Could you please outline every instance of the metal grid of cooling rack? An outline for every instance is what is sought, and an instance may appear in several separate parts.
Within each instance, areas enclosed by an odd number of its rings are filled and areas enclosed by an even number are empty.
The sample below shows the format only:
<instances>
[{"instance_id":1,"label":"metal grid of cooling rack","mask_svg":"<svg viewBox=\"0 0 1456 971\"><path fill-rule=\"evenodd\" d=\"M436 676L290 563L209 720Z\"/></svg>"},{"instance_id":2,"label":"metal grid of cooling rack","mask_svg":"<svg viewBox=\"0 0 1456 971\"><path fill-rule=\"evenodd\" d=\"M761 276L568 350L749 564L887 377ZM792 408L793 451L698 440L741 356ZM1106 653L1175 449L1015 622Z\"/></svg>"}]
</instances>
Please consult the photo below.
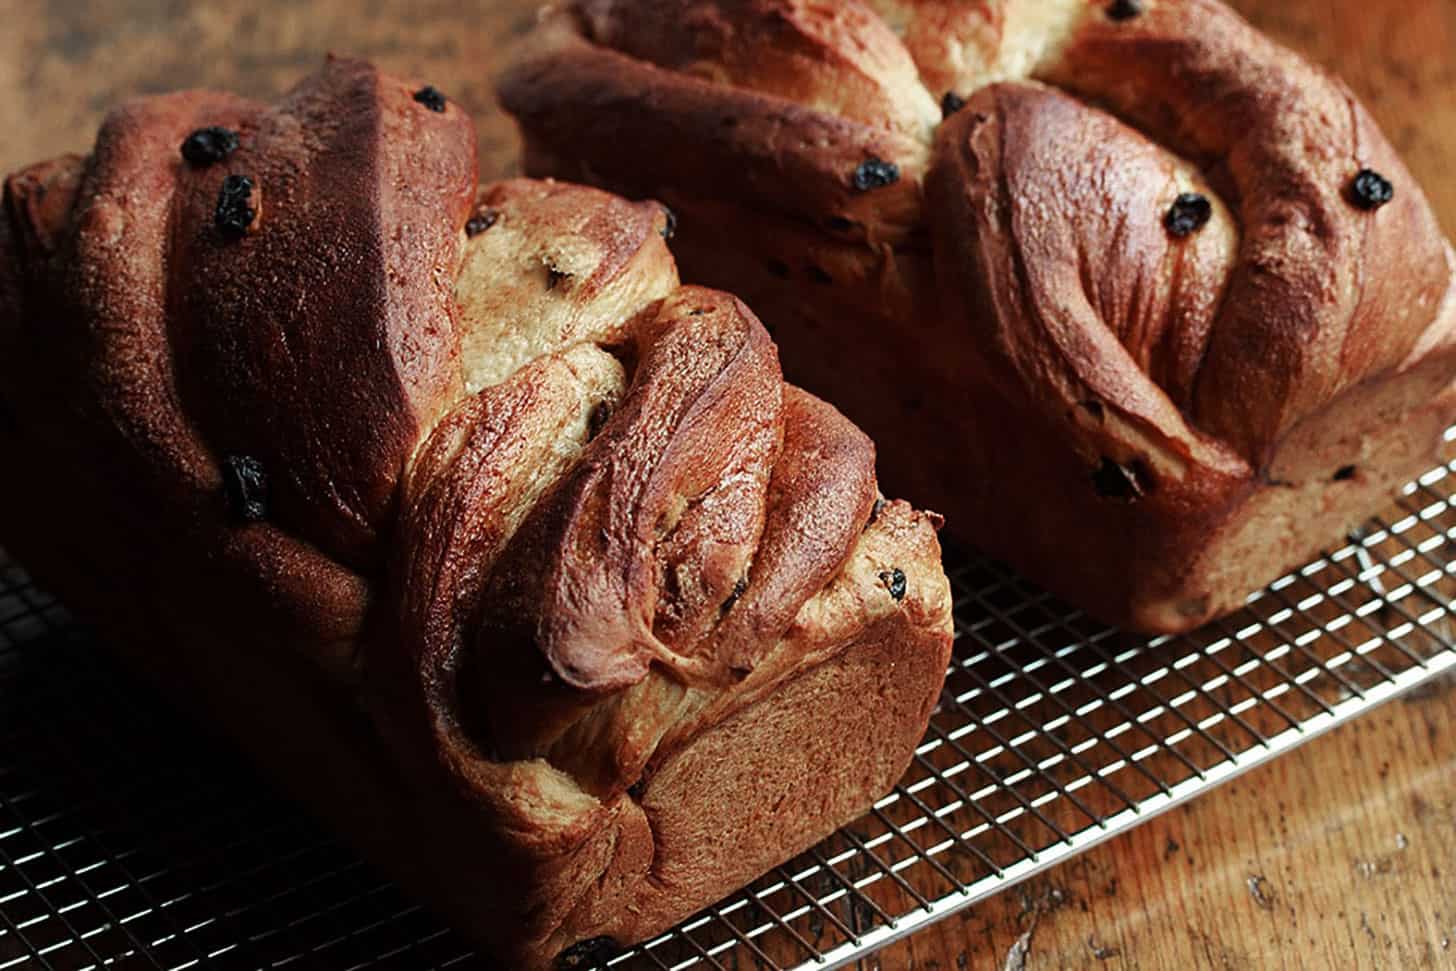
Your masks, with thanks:
<instances>
[{"instance_id":1,"label":"metal grid of cooling rack","mask_svg":"<svg viewBox=\"0 0 1456 971\"><path fill-rule=\"evenodd\" d=\"M606 961L611 968L836 968L1042 870L1451 668L1456 667L1456 460L1409 485L1390 514L1372 520L1358 536L1252 597L1245 611L1187 637L1146 640L1107 629L986 561L953 557L958 643L941 703L907 777L862 820L668 934ZM94 648L90 636L0 553L0 968L419 968L484 967L460 939L261 784L242 761L195 732Z\"/></svg>"}]
</instances>

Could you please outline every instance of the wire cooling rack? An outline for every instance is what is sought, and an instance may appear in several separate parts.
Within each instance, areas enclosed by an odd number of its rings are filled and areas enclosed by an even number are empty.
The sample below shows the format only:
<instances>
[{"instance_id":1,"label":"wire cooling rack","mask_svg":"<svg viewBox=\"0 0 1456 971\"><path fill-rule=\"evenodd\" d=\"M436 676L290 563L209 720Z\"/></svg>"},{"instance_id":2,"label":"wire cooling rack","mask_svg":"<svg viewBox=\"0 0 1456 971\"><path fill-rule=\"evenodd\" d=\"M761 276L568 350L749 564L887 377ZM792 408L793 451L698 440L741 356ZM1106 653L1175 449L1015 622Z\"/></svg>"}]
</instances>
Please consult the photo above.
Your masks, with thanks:
<instances>
[{"instance_id":1,"label":"wire cooling rack","mask_svg":"<svg viewBox=\"0 0 1456 971\"><path fill-rule=\"evenodd\" d=\"M839 968L1281 753L1456 665L1456 460L1409 484L1391 514L1373 520L1348 542L1252 597L1245 611L1189 636L1148 640L1118 633L1059 603L991 562L951 557L959 641L941 703L907 777L863 819L682 926L625 954L598 956L612 968ZM0 968L433 968L486 966L458 937L259 782L239 757L201 736L94 647L91 636L0 553Z\"/></svg>"}]
</instances>

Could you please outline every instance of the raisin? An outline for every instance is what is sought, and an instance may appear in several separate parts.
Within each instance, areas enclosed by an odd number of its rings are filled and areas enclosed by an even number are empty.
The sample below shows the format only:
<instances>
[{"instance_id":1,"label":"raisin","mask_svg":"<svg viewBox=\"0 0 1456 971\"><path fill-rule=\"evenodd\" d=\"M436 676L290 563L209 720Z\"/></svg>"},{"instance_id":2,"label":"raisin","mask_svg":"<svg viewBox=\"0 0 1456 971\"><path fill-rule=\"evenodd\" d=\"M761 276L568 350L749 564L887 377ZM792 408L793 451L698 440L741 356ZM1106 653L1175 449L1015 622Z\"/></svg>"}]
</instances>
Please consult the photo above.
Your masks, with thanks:
<instances>
[{"instance_id":1,"label":"raisin","mask_svg":"<svg viewBox=\"0 0 1456 971\"><path fill-rule=\"evenodd\" d=\"M602 400L595 405L589 415L588 425L589 437L595 439L612 415L612 409L609 403Z\"/></svg>"},{"instance_id":2,"label":"raisin","mask_svg":"<svg viewBox=\"0 0 1456 971\"><path fill-rule=\"evenodd\" d=\"M1350 186L1350 199L1358 208L1368 211L1374 211L1389 203L1394 198L1394 185L1380 174L1370 169L1361 169Z\"/></svg>"},{"instance_id":3,"label":"raisin","mask_svg":"<svg viewBox=\"0 0 1456 971\"><path fill-rule=\"evenodd\" d=\"M499 212L492 208L488 208L472 216L466 223L465 230L468 237L474 237L486 231L496 224L499 218Z\"/></svg>"},{"instance_id":4,"label":"raisin","mask_svg":"<svg viewBox=\"0 0 1456 971\"><path fill-rule=\"evenodd\" d=\"M884 571L879 574L879 579L896 602L903 601L907 591L907 578L903 571L897 567L888 571Z\"/></svg>"},{"instance_id":5,"label":"raisin","mask_svg":"<svg viewBox=\"0 0 1456 971\"><path fill-rule=\"evenodd\" d=\"M639 779L628 788L626 793L635 801L640 802L645 792L647 782L643 779Z\"/></svg>"},{"instance_id":6,"label":"raisin","mask_svg":"<svg viewBox=\"0 0 1456 971\"><path fill-rule=\"evenodd\" d=\"M1145 465L1140 461L1135 461L1131 467L1123 465L1105 456L1102 463L1094 473L1092 479L1098 495L1103 498L1132 502L1142 498L1151 490L1151 476Z\"/></svg>"},{"instance_id":7,"label":"raisin","mask_svg":"<svg viewBox=\"0 0 1456 971\"><path fill-rule=\"evenodd\" d=\"M666 205L662 205L661 208L665 217L665 221L664 225L660 231L662 238L666 240L671 240L675 234L678 220L675 211Z\"/></svg>"},{"instance_id":8,"label":"raisin","mask_svg":"<svg viewBox=\"0 0 1456 971\"><path fill-rule=\"evenodd\" d=\"M882 160L877 157L871 157L857 167L852 177L852 184L855 190L862 192L885 187L896 183L900 177L900 171L895 163Z\"/></svg>"},{"instance_id":9,"label":"raisin","mask_svg":"<svg viewBox=\"0 0 1456 971\"><path fill-rule=\"evenodd\" d=\"M887 500L878 497L873 504L869 520L867 525L873 525L878 519L883 510L887 504Z\"/></svg>"},{"instance_id":10,"label":"raisin","mask_svg":"<svg viewBox=\"0 0 1456 971\"><path fill-rule=\"evenodd\" d=\"M256 218L258 212L251 203L254 186L253 180L247 176L233 174L223 180L213 220L218 230L227 238L242 238Z\"/></svg>"},{"instance_id":11,"label":"raisin","mask_svg":"<svg viewBox=\"0 0 1456 971\"><path fill-rule=\"evenodd\" d=\"M446 105L447 99L439 90L429 84L413 93L413 100L423 105L433 112L444 112Z\"/></svg>"},{"instance_id":12,"label":"raisin","mask_svg":"<svg viewBox=\"0 0 1456 971\"><path fill-rule=\"evenodd\" d=\"M1212 205L1206 197L1196 193L1182 193L1175 201L1165 216L1164 224L1168 232L1176 238L1185 238L1203 228L1212 217Z\"/></svg>"},{"instance_id":13,"label":"raisin","mask_svg":"<svg viewBox=\"0 0 1456 971\"><path fill-rule=\"evenodd\" d=\"M223 486L230 513L234 521L240 523L264 521L268 513L268 477L262 462L252 456L235 454L226 456L222 463Z\"/></svg>"},{"instance_id":14,"label":"raisin","mask_svg":"<svg viewBox=\"0 0 1456 971\"><path fill-rule=\"evenodd\" d=\"M617 954L621 949L616 940L610 937L597 937L580 942L561 952L556 959L555 966L558 971L575 971L600 966Z\"/></svg>"},{"instance_id":15,"label":"raisin","mask_svg":"<svg viewBox=\"0 0 1456 971\"><path fill-rule=\"evenodd\" d=\"M223 160L239 148L239 137L237 132L223 127L211 126L195 130L184 140L180 147L181 154L186 161L197 166L206 166Z\"/></svg>"},{"instance_id":16,"label":"raisin","mask_svg":"<svg viewBox=\"0 0 1456 971\"><path fill-rule=\"evenodd\" d=\"M1125 21L1138 16L1143 12L1143 6L1140 0L1115 0L1106 7L1106 16L1115 21Z\"/></svg>"},{"instance_id":17,"label":"raisin","mask_svg":"<svg viewBox=\"0 0 1456 971\"><path fill-rule=\"evenodd\" d=\"M943 118L948 118L964 107L966 103L965 99L952 91L948 91L944 95L941 101L941 107Z\"/></svg>"},{"instance_id":18,"label":"raisin","mask_svg":"<svg viewBox=\"0 0 1456 971\"><path fill-rule=\"evenodd\" d=\"M746 591L748 586L748 582L746 577L742 577L737 580L733 589L729 596L722 605L722 611L726 613L727 611L731 610L742 597Z\"/></svg>"},{"instance_id":19,"label":"raisin","mask_svg":"<svg viewBox=\"0 0 1456 971\"><path fill-rule=\"evenodd\" d=\"M546 287L548 291L554 290L561 281L569 275L565 272L560 270L554 266L548 264L546 268L547 270L547 280Z\"/></svg>"},{"instance_id":20,"label":"raisin","mask_svg":"<svg viewBox=\"0 0 1456 971\"><path fill-rule=\"evenodd\" d=\"M1337 470L1333 476L1333 481L1339 482L1350 481L1356 478L1358 471L1357 465L1346 465Z\"/></svg>"},{"instance_id":21,"label":"raisin","mask_svg":"<svg viewBox=\"0 0 1456 971\"><path fill-rule=\"evenodd\" d=\"M828 228L833 231L843 233L848 232L854 229L855 223L848 218L841 216L834 216L829 219L827 223Z\"/></svg>"}]
</instances>

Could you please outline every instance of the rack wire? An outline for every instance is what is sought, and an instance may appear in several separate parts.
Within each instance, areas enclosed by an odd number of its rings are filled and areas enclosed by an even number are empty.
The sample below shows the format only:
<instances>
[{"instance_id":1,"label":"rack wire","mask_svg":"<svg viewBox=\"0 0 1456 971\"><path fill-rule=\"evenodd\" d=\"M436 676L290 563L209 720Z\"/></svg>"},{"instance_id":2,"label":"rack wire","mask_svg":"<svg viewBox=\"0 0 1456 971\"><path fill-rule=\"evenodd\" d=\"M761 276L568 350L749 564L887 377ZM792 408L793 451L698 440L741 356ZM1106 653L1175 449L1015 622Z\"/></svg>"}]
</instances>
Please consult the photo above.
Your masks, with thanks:
<instances>
[{"instance_id":1,"label":"rack wire","mask_svg":"<svg viewBox=\"0 0 1456 971\"><path fill-rule=\"evenodd\" d=\"M1456 461L1454 428L1446 434L1448 462L1406 487L1395 507L1340 545L1251 597L1245 610L1189 636L1149 639L1119 633L1064 605L992 562L953 553L950 566L956 597L957 647L938 710L905 778L864 817L814 849L656 940L600 961L614 969L838 968L1064 860L1456 666ZM262 784L237 755L201 735L96 648L93 637L0 552L0 968L293 968L404 969L486 967L461 939Z\"/></svg>"}]
</instances>

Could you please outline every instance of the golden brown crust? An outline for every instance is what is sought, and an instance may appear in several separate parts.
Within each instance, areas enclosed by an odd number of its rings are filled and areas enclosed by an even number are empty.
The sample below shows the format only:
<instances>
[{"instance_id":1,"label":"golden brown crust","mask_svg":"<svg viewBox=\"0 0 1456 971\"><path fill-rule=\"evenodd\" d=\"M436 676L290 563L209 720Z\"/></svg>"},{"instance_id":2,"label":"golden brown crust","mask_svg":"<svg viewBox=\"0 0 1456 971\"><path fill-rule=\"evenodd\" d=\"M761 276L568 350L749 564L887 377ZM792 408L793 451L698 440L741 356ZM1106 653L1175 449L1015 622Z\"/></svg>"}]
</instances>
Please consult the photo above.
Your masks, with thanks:
<instances>
[{"instance_id":1,"label":"golden brown crust","mask_svg":"<svg viewBox=\"0 0 1456 971\"><path fill-rule=\"evenodd\" d=\"M914 60L926 88L933 97L942 98L947 94L962 96L980 86L979 79L996 65L1006 26L1006 0L868 0L868 5L874 8L901 39L906 50Z\"/></svg>"},{"instance_id":2,"label":"golden brown crust","mask_svg":"<svg viewBox=\"0 0 1456 971\"><path fill-rule=\"evenodd\" d=\"M456 279L456 300L462 316L462 364L469 393L503 381L534 358L581 343L625 347L640 316L678 287L676 268L665 243L669 216L659 204L596 196L585 206L576 187L547 181L509 180L481 188L474 212L477 226L489 226L471 239Z\"/></svg>"},{"instance_id":3,"label":"golden brown crust","mask_svg":"<svg viewBox=\"0 0 1456 971\"><path fill-rule=\"evenodd\" d=\"M765 651L780 639L809 597L818 591L840 570L876 504L874 447L868 438L833 408L790 385L784 391L785 428L783 452L770 480L764 528L750 572L736 585L712 636L719 645L712 650L732 672L740 674L754 670Z\"/></svg>"},{"instance_id":4,"label":"golden brown crust","mask_svg":"<svg viewBox=\"0 0 1456 971\"><path fill-rule=\"evenodd\" d=\"M744 573L761 532L769 474L782 446L781 381L775 351L765 332L742 304L724 294L687 288L668 298L641 334L634 385L578 462L533 512L497 565L488 587L484 637L505 644L536 642L554 674L572 687L589 691L620 689L641 680L653 662L671 667L689 681L712 676L715 659L693 657L708 610L717 611Z\"/></svg>"},{"instance_id":5,"label":"golden brown crust","mask_svg":"<svg viewBox=\"0 0 1456 971\"><path fill-rule=\"evenodd\" d=\"M1044 76L1133 120L1155 138L1195 159L1226 182L1236 206L1241 247L1200 371L1192 415L1197 423L1259 465L1268 461L1284 432L1349 388L1400 365L1432 323L1451 282L1440 230L1423 195L1392 148L1347 87L1269 40L1216 0L1151 3L1145 15L1123 24L1093 18ZM1351 203L1352 182L1362 169L1374 169L1397 186L1393 199L1373 214Z\"/></svg>"},{"instance_id":6,"label":"golden brown crust","mask_svg":"<svg viewBox=\"0 0 1456 971\"><path fill-rule=\"evenodd\" d=\"M504 104L520 117L532 170L569 171L605 185L664 198L682 212L680 255L690 276L742 293L776 330L789 376L833 400L881 444L888 482L946 511L961 534L1107 619L1156 631L1185 630L1226 609L1364 512L1346 473L1355 466L1380 479L1416 473L1437 444L1404 441L1403 424L1428 430L1441 392L1455 379L1449 250L1420 189L1347 87L1260 35L1218 0L1144 0L1128 17L1092 0L867 0L837 7L784 0L795 26L781 37L758 32L765 68L750 73L724 44L698 45L690 58L672 56L696 35L691 26L639 36L576 30L560 12L501 85ZM766 146L700 139L697 125L721 111L788 102L851 124L853 113L826 95L851 63L896 89L870 99L883 106L949 97L924 173L925 198L909 210L871 191L848 224L719 175L719 168ZM556 136L575 127L577 105L559 95L603 67L606 57L637 85L634 149L681 159L712 143L714 170L623 170L628 157L615 145ZM704 0L680 5L685 23L711 22L714 36L731 36L776 4ZM785 179L822 154L817 144L777 140ZM1286 539L1270 549L1249 548L1253 510ZM623 0L605 5L620 24L634 23L655 0ZM904 58L883 49L892 35L918 67L918 78L875 68ZM596 126L622 124L614 104L596 104ZM811 65L803 36L833 45ZM1301 493L1303 504L1265 498L1270 487ZM1099 565L1110 554L1131 565L1115 572Z\"/></svg>"},{"instance_id":7,"label":"golden brown crust","mask_svg":"<svg viewBox=\"0 0 1456 971\"><path fill-rule=\"evenodd\" d=\"M1216 439L1203 435L1184 418L1236 244L1224 207L1216 204L1216 220L1188 241L1171 238L1161 219L1182 192L1212 193L1197 174L1122 125L1059 93L1021 83L983 88L942 131L942 153L930 187L940 269L949 308L965 305L964 327L983 338L978 350L991 360L984 377L1008 397L1041 411L1046 425L1078 437L1113 411L1152 439L1154 465L1166 451L1234 477L1247 477L1247 466ZM1106 449L1069 440L1093 469ZM1091 423L1066 421L1081 409L1096 420ZM1130 463L1135 456L1113 456Z\"/></svg>"},{"instance_id":8,"label":"golden brown crust","mask_svg":"<svg viewBox=\"0 0 1456 971\"><path fill-rule=\"evenodd\" d=\"M673 72L700 77L711 82L786 98L873 128L887 128L914 140L926 141L940 115L937 105L916 82L916 66L885 23L862 3L807 3L800 0L652 0L624 3L619 0L587 0L576 8L587 36L596 43Z\"/></svg>"},{"instance_id":9,"label":"golden brown crust","mask_svg":"<svg viewBox=\"0 0 1456 971\"><path fill-rule=\"evenodd\" d=\"M189 702L216 709L239 741L345 824L370 851L520 967L544 967L562 947L601 933L632 941L657 932L799 850L866 806L905 767L939 690L951 643L950 600L931 517L895 503L866 529L876 490L872 448L834 409L783 383L773 342L747 307L726 293L678 285L664 208L578 187L518 180L476 189L471 123L456 107L357 61L335 60L273 107L201 92L138 101L112 114L92 156L45 162L7 180L0 239L0 441L35 460L1 513L0 535L51 584L127 632L141 663ZM204 125L236 131L239 145L215 160L184 157L178 146ZM807 759L826 759L842 785L815 813ZM852 734L829 754L803 742L826 712ZM252 180L241 222L215 218L239 174ZM279 707L310 739L297 750L279 740ZM764 799L802 807L785 826ZM740 772L720 752L752 743ZM872 686L888 703L862 704Z\"/></svg>"}]
</instances>

